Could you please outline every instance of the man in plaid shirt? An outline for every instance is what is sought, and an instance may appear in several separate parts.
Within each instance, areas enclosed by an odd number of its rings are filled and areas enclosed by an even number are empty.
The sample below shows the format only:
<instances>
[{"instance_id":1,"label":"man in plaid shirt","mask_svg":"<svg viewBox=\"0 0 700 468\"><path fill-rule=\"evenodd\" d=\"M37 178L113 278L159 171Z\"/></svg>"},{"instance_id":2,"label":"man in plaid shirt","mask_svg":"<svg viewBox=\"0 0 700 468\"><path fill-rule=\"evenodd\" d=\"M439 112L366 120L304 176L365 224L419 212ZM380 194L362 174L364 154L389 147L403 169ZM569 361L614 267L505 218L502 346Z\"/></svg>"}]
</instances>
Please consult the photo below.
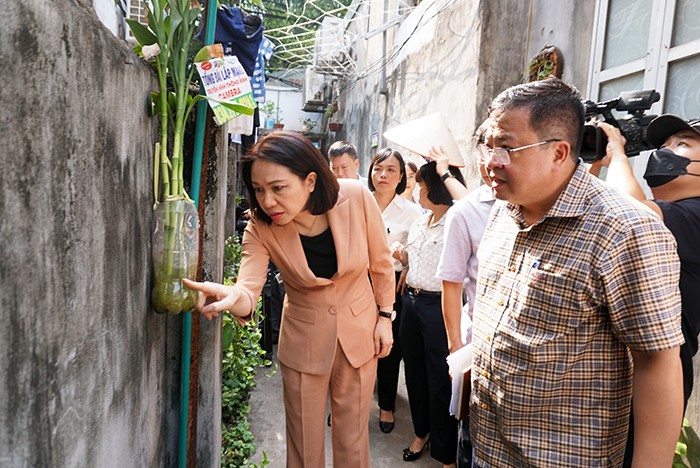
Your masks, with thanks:
<instances>
[{"instance_id":1,"label":"man in plaid shirt","mask_svg":"<svg viewBox=\"0 0 700 468\"><path fill-rule=\"evenodd\" d=\"M634 466L670 467L683 413L683 389L679 347L683 342L680 321L679 266L674 239L655 215L609 188L588 173L578 157L582 137L584 110L577 90L555 78L516 86L501 93L490 105L490 124L478 149L497 200L478 252L479 268L473 332L474 360L472 371L471 431L478 467L621 466L631 410L635 416Z\"/></svg>"}]
</instances>

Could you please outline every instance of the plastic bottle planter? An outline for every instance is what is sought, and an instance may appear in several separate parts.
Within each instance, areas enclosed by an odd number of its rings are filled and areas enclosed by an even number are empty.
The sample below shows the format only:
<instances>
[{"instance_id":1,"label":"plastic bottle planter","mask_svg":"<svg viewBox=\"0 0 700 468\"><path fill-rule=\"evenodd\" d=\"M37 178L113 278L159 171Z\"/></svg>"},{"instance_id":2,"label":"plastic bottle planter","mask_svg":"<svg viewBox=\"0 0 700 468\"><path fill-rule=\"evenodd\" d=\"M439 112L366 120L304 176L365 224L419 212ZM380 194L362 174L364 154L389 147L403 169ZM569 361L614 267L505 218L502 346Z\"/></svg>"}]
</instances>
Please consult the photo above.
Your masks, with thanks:
<instances>
[{"instance_id":1,"label":"plastic bottle planter","mask_svg":"<svg viewBox=\"0 0 700 468\"><path fill-rule=\"evenodd\" d=\"M197 300L197 292L185 287L181 280L184 277L190 279L196 279L198 257L199 231L199 222L197 209L191 201L185 200L161 202L156 209L154 216L152 237L154 284L151 295L151 304L156 313L177 314L194 310Z\"/></svg>"}]
</instances>

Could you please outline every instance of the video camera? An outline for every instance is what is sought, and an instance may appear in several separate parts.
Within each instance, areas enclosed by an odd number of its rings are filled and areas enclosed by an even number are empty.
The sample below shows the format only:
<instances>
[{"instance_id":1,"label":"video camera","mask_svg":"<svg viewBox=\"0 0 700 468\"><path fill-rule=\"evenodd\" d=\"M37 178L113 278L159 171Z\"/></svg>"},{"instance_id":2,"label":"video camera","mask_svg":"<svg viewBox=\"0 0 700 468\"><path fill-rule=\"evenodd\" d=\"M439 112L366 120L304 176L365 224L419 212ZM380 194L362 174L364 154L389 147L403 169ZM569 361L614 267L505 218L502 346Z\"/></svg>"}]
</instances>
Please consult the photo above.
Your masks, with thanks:
<instances>
[{"instance_id":1,"label":"video camera","mask_svg":"<svg viewBox=\"0 0 700 468\"><path fill-rule=\"evenodd\" d=\"M584 136L580 156L585 162L590 163L598 160L604 157L606 153L607 137L603 130L593 122L598 115L602 115L605 122L618 128L626 139L625 154L629 157L635 156L642 152L653 148L647 140L646 131L649 124L656 116L643 114L656 102L660 100L660 94L654 90L622 92L619 97L604 102L596 103L589 100L584 100L586 124L584 126ZM617 119L611 114L613 110L629 112L625 117Z\"/></svg>"}]
</instances>

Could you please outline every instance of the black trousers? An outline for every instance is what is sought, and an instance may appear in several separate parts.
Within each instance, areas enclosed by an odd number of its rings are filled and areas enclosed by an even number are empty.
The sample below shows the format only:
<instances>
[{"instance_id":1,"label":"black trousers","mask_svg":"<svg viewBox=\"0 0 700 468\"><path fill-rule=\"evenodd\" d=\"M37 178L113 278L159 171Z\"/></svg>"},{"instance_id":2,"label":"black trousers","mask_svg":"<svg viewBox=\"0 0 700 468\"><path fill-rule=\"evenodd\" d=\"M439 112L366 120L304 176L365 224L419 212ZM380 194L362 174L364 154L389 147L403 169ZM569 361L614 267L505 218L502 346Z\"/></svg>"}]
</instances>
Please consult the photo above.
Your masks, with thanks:
<instances>
[{"instance_id":1,"label":"black trousers","mask_svg":"<svg viewBox=\"0 0 700 468\"><path fill-rule=\"evenodd\" d=\"M473 448L470 437L469 424L469 417L459 422L458 448L457 449L457 459L456 464L457 468L472 468L472 454Z\"/></svg>"},{"instance_id":2,"label":"black trousers","mask_svg":"<svg viewBox=\"0 0 700 468\"><path fill-rule=\"evenodd\" d=\"M394 341L390 354L384 358L378 359L377 374L377 388L378 404L381 410L392 411L395 409L395 403L397 392L400 364L403 356L399 333L401 319L402 297L397 293L395 297L394 309L397 315L392 324L392 329ZM398 284L400 272L396 272L396 283Z\"/></svg>"},{"instance_id":3,"label":"black trousers","mask_svg":"<svg viewBox=\"0 0 700 468\"><path fill-rule=\"evenodd\" d=\"M430 453L433 458L444 464L455 463L457 453L458 421L448 413L451 394L451 382L446 358L449 352L441 305L440 295L431 297L406 293L403 298L403 308L400 335L403 346L406 383L415 435L422 438L430 433Z\"/></svg>"}]
</instances>

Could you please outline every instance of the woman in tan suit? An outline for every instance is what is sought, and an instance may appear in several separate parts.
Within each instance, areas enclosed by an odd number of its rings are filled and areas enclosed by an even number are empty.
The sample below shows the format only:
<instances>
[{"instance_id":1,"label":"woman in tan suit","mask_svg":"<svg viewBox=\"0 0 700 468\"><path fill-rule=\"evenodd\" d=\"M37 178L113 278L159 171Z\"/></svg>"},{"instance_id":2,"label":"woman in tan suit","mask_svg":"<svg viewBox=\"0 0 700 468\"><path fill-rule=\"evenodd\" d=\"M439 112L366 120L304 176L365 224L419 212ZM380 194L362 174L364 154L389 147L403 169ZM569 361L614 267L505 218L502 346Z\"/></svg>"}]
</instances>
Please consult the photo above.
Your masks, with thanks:
<instances>
[{"instance_id":1,"label":"woman in tan suit","mask_svg":"<svg viewBox=\"0 0 700 468\"><path fill-rule=\"evenodd\" d=\"M264 283L269 259L280 269L286 288L280 332L278 354L283 380L287 436L287 467L325 467L324 444L326 403L330 392L334 467L369 467L368 421L378 359L389 354L393 342L391 322L395 283L391 256L385 240L382 218L372 195L360 182L347 179L337 181L320 153L308 139L294 132L276 132L259 141L243 161L243 178L251 197L252 218L244 232L242 264L236 286L224 286L219 284L187 282L188 286L201 291L198 309L209 319L226 309L243 320L249 320Z\"/></svg>"}]
</instances>

